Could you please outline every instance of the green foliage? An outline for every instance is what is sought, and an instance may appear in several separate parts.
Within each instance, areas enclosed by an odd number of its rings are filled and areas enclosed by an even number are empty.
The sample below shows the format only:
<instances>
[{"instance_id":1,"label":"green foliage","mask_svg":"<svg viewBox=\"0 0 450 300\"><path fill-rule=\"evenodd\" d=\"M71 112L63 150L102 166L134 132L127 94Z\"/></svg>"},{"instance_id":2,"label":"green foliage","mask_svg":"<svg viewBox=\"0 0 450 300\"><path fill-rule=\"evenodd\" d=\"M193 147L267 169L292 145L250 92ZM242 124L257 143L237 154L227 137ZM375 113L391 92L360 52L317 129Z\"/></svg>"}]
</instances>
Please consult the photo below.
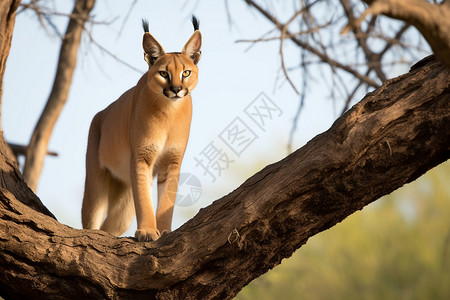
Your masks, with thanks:
<instances>
[{"instance_id":1,"label":"green foliage","mask_svg":"<svg viewBox=\"0 0 450 300\"><path fill-rule=\"evenodd\" d=\"M314 237L290 258L283 261L278 267L254 281L242 290L236 298L240 300L255 299L261 300L268 299L368 299L450 299L450 162L447 162L432 170L414 182L373 203L359 212L353 214L340 224Z\"/></svg>"}]
</instances>

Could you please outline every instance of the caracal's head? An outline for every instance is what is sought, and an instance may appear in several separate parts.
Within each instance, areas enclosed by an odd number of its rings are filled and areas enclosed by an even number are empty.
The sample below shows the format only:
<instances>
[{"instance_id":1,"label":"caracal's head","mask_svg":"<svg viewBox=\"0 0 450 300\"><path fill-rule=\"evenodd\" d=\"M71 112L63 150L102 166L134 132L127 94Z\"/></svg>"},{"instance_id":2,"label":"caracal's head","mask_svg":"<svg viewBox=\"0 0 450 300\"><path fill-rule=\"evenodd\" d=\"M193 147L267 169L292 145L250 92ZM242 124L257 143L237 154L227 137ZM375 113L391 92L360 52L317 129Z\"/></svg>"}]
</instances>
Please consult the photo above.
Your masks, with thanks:
<instances>
[{"instance_id":1,"label":"caracal's head","mask_svg":"<svg viewBox=\"0 0 450 300\"><path fill-rule=\"evenodd\" d=\"M183 48L181 52L166 53L162 47L154 37L149 33L148 26L148 22L143 20L144 33L143 40L144 57L149 66L148 77L148 83L151 90L156 94L162 94L169 99L175 101L181 99L190 94L197 84L198 74L198 69L197 65L201 56L201 34L199 30L199 23L197 18L193 15L192 20L194 27L194 32Z\"/></svg>"}]
</instances>

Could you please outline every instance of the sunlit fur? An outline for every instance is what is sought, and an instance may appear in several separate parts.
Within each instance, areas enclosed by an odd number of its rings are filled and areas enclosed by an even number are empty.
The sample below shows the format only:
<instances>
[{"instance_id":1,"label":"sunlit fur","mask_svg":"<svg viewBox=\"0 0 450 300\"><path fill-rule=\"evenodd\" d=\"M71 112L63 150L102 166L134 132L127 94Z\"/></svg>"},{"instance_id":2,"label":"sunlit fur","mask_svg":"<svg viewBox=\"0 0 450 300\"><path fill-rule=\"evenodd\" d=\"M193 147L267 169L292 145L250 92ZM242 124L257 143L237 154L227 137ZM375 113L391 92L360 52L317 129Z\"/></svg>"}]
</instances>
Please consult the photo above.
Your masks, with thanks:
<instances>
[{"instance_id":1,"label":"sunlit fur","mask_svg":"<svg viewBox=\"0 0 450 300\"><path fill-rule=\"evenodd\" d=\"M149 71L142 76L137 85L126 92L117 100L95 116L90 127L86 160L86 178L82 212L83 228L100 229L119 236L127 230L135 214L137 218L137 230L135 236L139 241L149 241L158 239L160 234L171 230L172 215L177 190L180 167L189 136L192 111L191 93L197 84L198 74L197 64L201 56L201 33L196 29L180 53L166 53L161 46L148 31L148 23L143 23L145 34L143 40L144 56L149 65ZM151 197L153 176L157 176L158 203L155 217Z\"/></svg>"}]
</instances>

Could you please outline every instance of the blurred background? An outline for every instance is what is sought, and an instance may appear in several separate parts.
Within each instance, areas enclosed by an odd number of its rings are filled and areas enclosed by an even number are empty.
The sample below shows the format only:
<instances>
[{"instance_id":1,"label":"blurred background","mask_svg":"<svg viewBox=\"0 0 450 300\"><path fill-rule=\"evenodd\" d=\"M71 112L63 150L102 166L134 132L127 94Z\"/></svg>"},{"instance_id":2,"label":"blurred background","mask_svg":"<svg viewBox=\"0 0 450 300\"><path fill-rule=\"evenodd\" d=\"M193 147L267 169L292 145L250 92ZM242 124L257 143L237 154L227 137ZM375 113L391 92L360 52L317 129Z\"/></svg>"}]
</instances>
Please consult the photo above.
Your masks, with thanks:
<instances>
[{"instance_id":1,"label":"blurred background","mask_svg":"<svg viewBox=\"0 0 450 300\"><path fill-rule=\"evenodd\" d=\"M282 158L328 128L346 110L385 80L407 72L412 64L431 53L416 29L384 17L369 18L361 24L361 28L344 35L340 33L349 21L360 16L366 7L359 1L117 1L97 0L82 37L77 65L67 102L54 128L48 149L58 153L57 157L47 156L36 193L59 221L72 227L81 228L81 205L84 187L85 157L89 125L94 115L134 85L148 68L143 56L141 18L149 19L151 33L168 52L180 51L193 31L190 19L193 13L198 16L203 39L202 57L199 63L199 82L193 93L194 110L190 138L182 167L185 178L195 178L195 187L201 192L175 207L173 229L177 228L195 215L199 209L235 189L246 179L266 165ZM450 165L448 161L415 181L354 214L333 228L310 239L307 244L273 270L254 281L238 295L238 299L447 299L450 295L450 185ZM26 146L52 88L62 39L75 1L23 1L18 13L4 80L2 124L6 141ZM224 133L237 124L244 126L250 135L245 147L234 149L227 143ZM219 151L221 159L206 169L199 162L210 147ZM255 120L251 110L266 105L263 127ZM186 183L179 188L180 197L189 195L191 184ZM134 235L135 225L124 235ZM23 167L24 160L22 156L19 161Z\"/></svg>"}]
</instances>

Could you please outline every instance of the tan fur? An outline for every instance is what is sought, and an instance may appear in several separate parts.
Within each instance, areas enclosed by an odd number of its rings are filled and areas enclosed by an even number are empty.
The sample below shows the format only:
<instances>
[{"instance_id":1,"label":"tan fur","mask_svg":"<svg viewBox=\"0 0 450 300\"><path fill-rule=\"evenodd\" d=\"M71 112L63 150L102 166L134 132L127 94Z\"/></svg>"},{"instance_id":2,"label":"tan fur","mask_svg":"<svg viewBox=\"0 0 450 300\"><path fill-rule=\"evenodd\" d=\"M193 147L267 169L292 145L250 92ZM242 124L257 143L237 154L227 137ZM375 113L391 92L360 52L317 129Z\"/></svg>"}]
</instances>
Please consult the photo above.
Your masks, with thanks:
<instances>
[{"instance_id":1,"label":"tan fur","mask_svg":"<svg viewBox=\"0 0 450 300\"><path fill-rule=\"evenodd\" d=\"M200 58L201 34L197 29L184 47L181 53L165 53L163 49L150 33L146 32L143 38L145 59L149 64L149 71L141 77L137 85L126 92L118 99L94 117L90 128L86 158L86 175L85 190L82 209L82 218L83 228L101 229L118 236L126 232L136 212L137 222L137 230L134 236L140 241L157 240L161 233L170 231L181 163L188 140L191 120L192 108L191 92L197 84L198 69L196 64ZM155 217L151 196L153 176L157 176L158 194L158 203Z\"/></svg>"}]
</instances>

